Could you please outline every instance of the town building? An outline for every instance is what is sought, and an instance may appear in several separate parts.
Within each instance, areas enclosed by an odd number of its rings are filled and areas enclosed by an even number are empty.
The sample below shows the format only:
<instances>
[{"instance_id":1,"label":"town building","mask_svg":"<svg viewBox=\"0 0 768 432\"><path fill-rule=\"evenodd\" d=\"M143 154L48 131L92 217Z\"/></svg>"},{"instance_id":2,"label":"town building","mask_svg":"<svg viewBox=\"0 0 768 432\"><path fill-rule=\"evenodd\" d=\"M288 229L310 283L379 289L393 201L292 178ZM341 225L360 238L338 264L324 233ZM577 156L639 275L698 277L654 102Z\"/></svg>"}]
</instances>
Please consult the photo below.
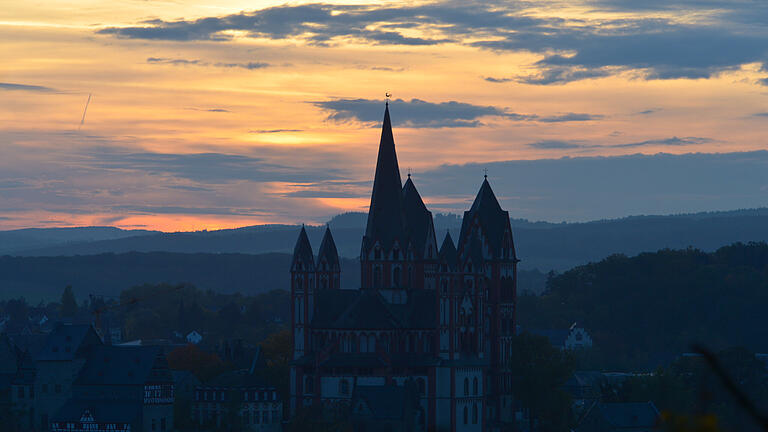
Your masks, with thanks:
<instances>
[{"instance_id":1,"label":"town building","mask_svg":"<svg viewBox=\"0 0 768 432\"><path fill-rule=\"evenodd\" d=\"M211 427L217 429L237 425L242 430L264 432L278 432L282 429L283 408L282 401L275 387L264 382L262 378L245 370L228 372L196 387L192 415L195 422L204 427Z\"/></svg>"},{"instance_id":2,"label":"town building","mask_svg":"<svg viewBox=\"0 0 768 432\"><path fill-rule=\"evenodd\" d=\"M410 174L404 185L401 180L388 106L385 111L367 225L360 249L361 285L341 288L339 256L329 227L315 256L304 228L300 231L291 266L292 365L290 375L290 413L295 414L304 407L322 407L325 412L347 413L358 386L400 386L414 381L418 393L420 430L485 431L512 420L511 377L507 370L511 338L514 333L517 274L517 260L508 212L502 209L486 176L469 211L465 211L457 244L448 234L438 244L431 212L427 209Z\"/></svg>"}]
</instances>

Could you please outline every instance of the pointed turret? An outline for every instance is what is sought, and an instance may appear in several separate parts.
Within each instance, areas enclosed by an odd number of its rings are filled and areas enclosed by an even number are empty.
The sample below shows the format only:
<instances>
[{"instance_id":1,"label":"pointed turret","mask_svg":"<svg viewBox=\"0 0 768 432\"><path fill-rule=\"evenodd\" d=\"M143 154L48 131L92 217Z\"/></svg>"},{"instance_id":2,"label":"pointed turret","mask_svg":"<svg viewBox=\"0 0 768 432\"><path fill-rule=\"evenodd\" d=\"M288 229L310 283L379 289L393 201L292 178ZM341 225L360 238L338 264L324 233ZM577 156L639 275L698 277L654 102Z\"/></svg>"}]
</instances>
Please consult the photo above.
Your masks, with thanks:
<instances>
[{"instance_id":1,"label":"pointed turret","mask_svg":"<svg viewBox=\"0 0 768 432\"><path fill-rule=\"evenodd\" d=\"M337 249L329 227L327 227L319 249L317 261L318 271L340 271L339 259Z\"/></svg>"},{"instance_id":2,"label":"pointed turret","mask_svg":"<svg viewBox=\"0 0 768 432\"><path fill-rule=\"evenodd\" d=\"M458 258L457 250L451 237L450 232L446 232L446 235L439 251L438 258L441 263L446 265L449 271L453 271L456 269Z\"/></svg>"},{"instance_id":3,"label":"pointed turret","mask_svg":"<svg viewBox=\"0 0 768 432\"><path fill-rule=\"evenodd\" d=\"M366 254L377 241L385 251L389 251L396 240L403 242L405 227L402 198L402 185L393 136L388 106L385 110L372 194L365 234L363 241L363 250Z\"/></svg>"},{"instance_id":4,"label":"pointed turret","mask_svg":"<svg viewBox=\"0 0 768 432\"><path fill-rule=\"evenodd\" d=\"M511 229L508 212L502 209L486 177L483 182L469 211L464 214L458 248L462 255L469 253L470 238L482 234L484 242L479 238L474 239L472 244L473 254L478 254L478 242L486 244L491 258L508 258L515 259L511 235ZM481 229L476 231L475 227Z\"/></svg>"},{"instance_id":5,"label":"pointed turret","mask_svg":"<svg viewBox=\"0 0 768 432\"><path fill-rule=\"evenodd\" d=\"M409 174L403 189L403 206L405 215L407 236L411 242L414 252L417 258L429 258L434 259L434 255L430 256L428 249L431 245L436 250L436 241L434 237L434 230L432 214L425 205Z\"/></svg>"},{"instance_id":6,"label":"pointed turret","mask_svg":"<svg viewBox=\"0 0 768 432\"><path fill-rule=\"evenodd\" d=\"M294 249L291 271L314 271L314 259L312 249L304 226L302 224L302 227Z\"/></svg>"}]
</instances>

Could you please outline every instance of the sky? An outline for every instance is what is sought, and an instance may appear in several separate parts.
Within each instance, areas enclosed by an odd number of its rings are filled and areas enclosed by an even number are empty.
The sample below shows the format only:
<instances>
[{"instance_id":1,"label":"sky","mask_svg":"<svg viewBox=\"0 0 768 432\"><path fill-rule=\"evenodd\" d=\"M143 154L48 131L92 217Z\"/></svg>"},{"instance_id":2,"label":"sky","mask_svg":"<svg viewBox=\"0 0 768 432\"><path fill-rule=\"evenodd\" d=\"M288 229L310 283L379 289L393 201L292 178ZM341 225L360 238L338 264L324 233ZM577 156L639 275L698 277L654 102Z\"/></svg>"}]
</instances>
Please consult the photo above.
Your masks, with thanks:
<instances>
[{"instance_id":1,"label":"sky","mask_svg":"<svg viewBox=\"0 0 768 432\"><path fill-rule=\"evenodd\" d=\"M665 214L768 206L768 152L768 3L763 0L651 0L375 2L338 1L320 2L161 0L77 0L9 1L0 10L0 229L100 225L170 231L228 228L265 223L321 223L343 211L367 211L386 92L392 93L390 107L401 170L410 173L432 211L459 213L468 208L486 170L500 201L513 217L551 221L580 221L643 214Z\"/></svg>"}]
</instances>

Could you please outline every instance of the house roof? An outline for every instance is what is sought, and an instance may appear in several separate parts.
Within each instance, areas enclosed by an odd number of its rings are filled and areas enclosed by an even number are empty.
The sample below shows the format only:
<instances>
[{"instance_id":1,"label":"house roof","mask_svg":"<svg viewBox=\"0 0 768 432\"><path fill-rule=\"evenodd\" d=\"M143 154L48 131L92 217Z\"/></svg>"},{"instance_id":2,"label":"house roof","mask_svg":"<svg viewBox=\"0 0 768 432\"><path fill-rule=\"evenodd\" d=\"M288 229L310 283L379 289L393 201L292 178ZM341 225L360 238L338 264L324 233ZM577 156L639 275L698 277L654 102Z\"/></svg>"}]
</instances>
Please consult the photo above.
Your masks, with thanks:
<instances>
[{"instance_id":1,"label":"house roof","mask_svg":"<svg viewBox=\"0 0 768 432\"><path fill-rule=\"evenodd\" d=\"M71 360L80 355L84 348L103 344L91 325L80 324L76 325L62 324L58 324L48 336L42 349L37 354L36 361L66 361Z\"/></svg>"},{"instance_id":2,"label":"house roof","mask_svg":"<svg viewBox=\"0 0 768 432\"><path fill-rule=\"evenodd\" d=\"M173 378L165 360L162 347L154 346L115 346L101 345L94 348L88 352L85 364L75 381L75 385L142 385L148 382L158 383L165 382L172 382Z\"/></svg>"}]
</instances>

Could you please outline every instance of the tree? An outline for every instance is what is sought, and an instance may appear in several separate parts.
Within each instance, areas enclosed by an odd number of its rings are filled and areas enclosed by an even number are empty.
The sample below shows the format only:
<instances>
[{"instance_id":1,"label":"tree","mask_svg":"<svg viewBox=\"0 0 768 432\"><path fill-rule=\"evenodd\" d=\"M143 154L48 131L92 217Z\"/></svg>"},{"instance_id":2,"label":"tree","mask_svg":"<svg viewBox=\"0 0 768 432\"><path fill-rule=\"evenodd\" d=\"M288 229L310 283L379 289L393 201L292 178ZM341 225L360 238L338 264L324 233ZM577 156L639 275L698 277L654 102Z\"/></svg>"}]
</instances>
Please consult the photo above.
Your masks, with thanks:
<instances>
[{"instance_id":1,"label":"tree","mask_svg":"<svg viewBox=\"0 0 768 432\"><path fill-rule=\"evenodd\" d=\"M78 306L74 295L73 290L71 285L67 285L64 290L61 297L61 313L63 317L73 317L77 314L78 310Z\"/></svg>"},{"instance_id":2,"label":"tree","mask_svg":"<svg viewBox=\"0 0 768 432\"><path fill-rule=\"evenodd\" d=\"M226 365L216 354L208 352L202 350L194 344L190 344L175 349L169 353L167 358L169 366L172 370L184 370L193 372L201 381L207 381L226 371Z\"/></svg>"},{"instance_id":3,"label":"tree","mask_svg":"<svg viewBox=\"0 0 768 432\"><path fill-rule=\"evenodd\" d=\"M547 338L526 334L513 336L510 355L510 370L512 374L512 392L529 412L530 430L533 430L537 421L542 431L566 431L571 421L571 399L561 388L573 373L573 361L568 353L553 347Z\"/></svg>"}]
</instances>

